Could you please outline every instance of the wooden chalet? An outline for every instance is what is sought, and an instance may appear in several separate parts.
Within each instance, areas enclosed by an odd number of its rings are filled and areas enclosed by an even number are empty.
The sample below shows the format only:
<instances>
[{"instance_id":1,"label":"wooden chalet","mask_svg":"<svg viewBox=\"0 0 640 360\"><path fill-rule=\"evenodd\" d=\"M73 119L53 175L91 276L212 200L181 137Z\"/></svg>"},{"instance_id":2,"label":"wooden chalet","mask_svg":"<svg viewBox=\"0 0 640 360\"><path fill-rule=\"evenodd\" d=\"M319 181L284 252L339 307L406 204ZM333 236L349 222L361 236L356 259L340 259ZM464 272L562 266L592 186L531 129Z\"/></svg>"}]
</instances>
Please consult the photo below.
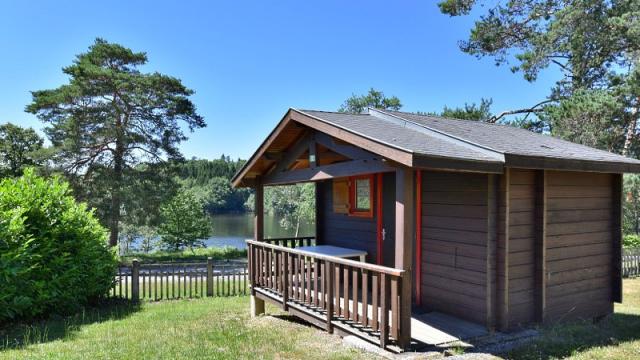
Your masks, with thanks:
<instances>
[{"instance_id":1,"label":"wooden chalet","mask_svg":"<svg viewBox=\"0 0 640 360\"><path fill-rule=\"evenodd\" d=\"M436 313L443 316L440 323L458 321L488 330L508 331L531 324L604 316L613 312L613 302L621 302L621 211L622 173L640 171L640 161L508 126L372 109L363 114L352 114L290 109L233 180L234 186L255 188L255 239L248 242L253 314L264 312L265 299L327 331L352 334L390 349L402 350L428 340L419 333L430 330L418 321ZM316 238L268 239L263 234L263 187L314 181L316 188Z\"/></svg>"}]
</instances>

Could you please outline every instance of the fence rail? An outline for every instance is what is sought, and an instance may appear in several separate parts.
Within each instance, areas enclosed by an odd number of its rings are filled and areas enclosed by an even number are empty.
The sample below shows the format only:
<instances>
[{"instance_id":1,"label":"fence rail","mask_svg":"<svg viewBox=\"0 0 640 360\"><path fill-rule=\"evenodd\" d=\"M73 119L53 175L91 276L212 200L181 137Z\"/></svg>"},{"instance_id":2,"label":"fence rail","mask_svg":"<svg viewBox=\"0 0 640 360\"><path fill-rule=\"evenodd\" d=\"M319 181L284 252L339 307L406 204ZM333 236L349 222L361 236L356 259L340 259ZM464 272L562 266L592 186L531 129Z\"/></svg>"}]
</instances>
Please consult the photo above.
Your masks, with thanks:
<instances>
[{"instance_id":1,"label":"fence rail","mask_svg":"<svg viewBox=\"0 0 640 360\"><path fill-rule=\"evenodd\" d=\"M236 261L214 262L210 257L207 262L193 263L140 264L136 259L131 266L119 266L115 279L114 285L110 292L110 296L123 299L156 301L172 299L244 295L248 294L248 264L243 261Z\"/></svg>"},{"instance_id":2,"label":"fence rail","mask_svg":"<svg viewBox=\"0 0 640 360\"><path fill-rule=\"evenodd\" d=\"M397 343L405 338L400 333L408 329L401 329L400 299L402 295L401 283L405 272L401 270L293 249L264 242L247 241L250 266L250 277L252 295L258 292L280 303L285 311L292 306L300 306L324 324L327 331L332 332L334 327L342 323L341 329L377 342L384 348L391 340Z\"/></svg>"},{"instance_id":3,"label":"fence rail","mask_svg":"<svg viewBox=\"0 0 640 360\"><path fill-rule=\"evenodd\" d=\"M622 257L622 276L625 278L635 277L640 276L640 249L624 249Z\"/></svg>"}]
</instances>

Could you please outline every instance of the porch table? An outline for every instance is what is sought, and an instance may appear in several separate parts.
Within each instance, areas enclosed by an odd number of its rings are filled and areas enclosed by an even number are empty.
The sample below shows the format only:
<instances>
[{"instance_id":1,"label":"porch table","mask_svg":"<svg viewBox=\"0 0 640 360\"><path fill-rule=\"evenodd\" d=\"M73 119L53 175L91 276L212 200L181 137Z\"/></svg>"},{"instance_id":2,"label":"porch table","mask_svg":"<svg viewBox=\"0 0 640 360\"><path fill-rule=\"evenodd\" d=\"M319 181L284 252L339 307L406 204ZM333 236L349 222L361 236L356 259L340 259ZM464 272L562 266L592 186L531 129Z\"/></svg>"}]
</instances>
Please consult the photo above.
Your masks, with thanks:
<instances>
[{"instance_id":1,"label":"porch table","mask_svg":"<svg viewBox=\"0 0 640 360\"><path fill-rule=\"evenodd\" d=\"M363 250L353 249L340 247L329 245L317 245L315 246L306 246L295 248L298 250L300 250L327 256L332 256L340 258L359 258L359 261L364 262L367 254L367 252Z\"/></svg>"}]
</instances>

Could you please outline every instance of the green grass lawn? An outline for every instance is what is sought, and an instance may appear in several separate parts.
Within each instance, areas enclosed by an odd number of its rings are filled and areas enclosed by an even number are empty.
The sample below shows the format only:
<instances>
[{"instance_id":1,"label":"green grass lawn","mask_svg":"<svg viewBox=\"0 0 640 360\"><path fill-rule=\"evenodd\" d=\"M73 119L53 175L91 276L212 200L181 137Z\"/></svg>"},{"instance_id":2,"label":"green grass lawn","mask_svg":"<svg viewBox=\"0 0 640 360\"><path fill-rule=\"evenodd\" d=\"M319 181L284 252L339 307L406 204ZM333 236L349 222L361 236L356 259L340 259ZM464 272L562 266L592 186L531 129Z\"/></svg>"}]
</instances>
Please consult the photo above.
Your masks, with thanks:
<instances>
[{"instance_id":1,"label":"green grass lawn","mask_svg":"<svg viewBox=\"0 0 640 360\"><path fill-rule=\"evenodd\" d=\"M0 359L227 359L246 358L285 359L372 359L371 355L343 346L339 337L325 333L305 324L288 320L283 316L264 316L254 319L249 316L249 297L236 297L170 301L154 303L143 302L139 307L125 304L109 306L101 310L92 310L72 317L54 319L35 325L14 325L0 330ZM271 314L280 314L276 308L270 307L266 310Z\"/></svg>"},{"instance_id":2,"label":"green grass lawn","mask_svg":"<svg viewBox=\"0 0 640 360\"><path fill-rule=\"evenodd\" d=\"M640 359L640 279L629 279L624 281L623 304L616 304L613 316L595 324L586 321L547 328L542 331L542 337L536 341L506 354L506 358L519 359L553 359L566 358L579 360L588 359Z\"/></svg>"},{"instance_id":3,"label":"green grass lawn","mask_svg":"<svg viewBox=\"0 0 640 360\"><path fill-rule=\"evenodd\" d=\"M231 247L214 247L212 248L196 248L192 250L185 250L173 252L171 251L158 251L150 253L135 253L120 257L121 263L130 265L133 259L137 258L142 263L187 262L206 262L208 257L211 257L215 260L247 259L247 251Z\"/></svg>"}]
</instances>

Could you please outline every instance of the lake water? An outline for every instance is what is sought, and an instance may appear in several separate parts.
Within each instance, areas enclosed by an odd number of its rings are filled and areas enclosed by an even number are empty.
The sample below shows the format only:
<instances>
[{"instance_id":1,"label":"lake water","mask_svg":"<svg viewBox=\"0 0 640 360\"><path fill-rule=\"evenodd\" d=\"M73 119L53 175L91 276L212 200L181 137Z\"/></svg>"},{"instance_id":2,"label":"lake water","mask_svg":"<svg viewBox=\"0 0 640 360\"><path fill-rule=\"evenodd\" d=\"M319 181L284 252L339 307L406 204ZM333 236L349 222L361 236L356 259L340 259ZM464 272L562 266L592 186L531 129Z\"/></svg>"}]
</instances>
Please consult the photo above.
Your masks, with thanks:
<instances>
[{"instance_id":1,"label":"lake water","mask_svg":"<svg viewBox=\"0 0 640 360\"><path fill-rule=\"evenodd\" d=\"M232 247L240 249L246 249L245 239L253 239L254 229L254 218L252 213L244 214L221 214L212 216L213 230L212 236L203 241L207 247ZM264 233L267 238L291 237L295 236L295 229L285 229L280 224L280 218L269 214L265 214L264 221ZM315 236L315 228L314 224L308 223L301 223L298 236ZM140 245L138 241L134 241L131 245L131 249L138 249Z\"/></svg>"},{"instance_id":2,"label":"lake water","mask_svg":"<svg viewBox=\"0 0 640 360\"><path fill-rule=\"evenodd\" d=\"M241 249L246 249L245 239L253 239L254 229L254 218L252 213L246 214L222 214L212 216L213 228L213 233L211 237L204 242L207 247L220 247L229 246ZM291 237L295 236L295 229L285 229L280 224L280 218L269 214L265 214L264 219L264 233L265 237L275 238L282 237ZM297 236L315 236L315 228L314 224L306 223L302 223Z\"/></svg>"}]
</instances>

